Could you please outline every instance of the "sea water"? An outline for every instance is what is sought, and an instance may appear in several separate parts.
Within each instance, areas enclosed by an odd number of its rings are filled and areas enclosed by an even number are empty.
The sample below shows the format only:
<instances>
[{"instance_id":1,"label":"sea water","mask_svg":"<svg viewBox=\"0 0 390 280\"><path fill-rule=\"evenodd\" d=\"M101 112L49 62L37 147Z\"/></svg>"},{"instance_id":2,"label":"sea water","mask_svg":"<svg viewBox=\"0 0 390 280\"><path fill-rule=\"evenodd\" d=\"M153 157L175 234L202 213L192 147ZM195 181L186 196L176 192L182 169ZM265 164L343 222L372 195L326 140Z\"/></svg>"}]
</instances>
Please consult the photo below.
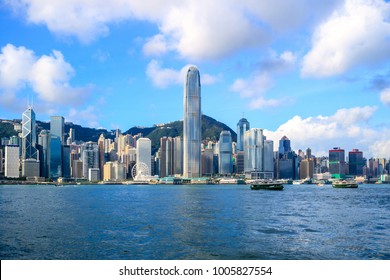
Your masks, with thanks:
<instances>
[{"instance_id":1,"label":"sea water","mask_svg":"<svg viewBox=\"0 0 390 280\"><path fill-rule=\"evenodd\" d=\"M88 259L93 260L106 259L111 260L126 259L159 260L256 259L291 260L390 259L390 185L361 185L356 189L335 189L330 186L302 185L285 185L284 191L250 190L248 185L97 185L55 187L51 186L0 186L0 259Z\"/></svg>"}]
</instances>

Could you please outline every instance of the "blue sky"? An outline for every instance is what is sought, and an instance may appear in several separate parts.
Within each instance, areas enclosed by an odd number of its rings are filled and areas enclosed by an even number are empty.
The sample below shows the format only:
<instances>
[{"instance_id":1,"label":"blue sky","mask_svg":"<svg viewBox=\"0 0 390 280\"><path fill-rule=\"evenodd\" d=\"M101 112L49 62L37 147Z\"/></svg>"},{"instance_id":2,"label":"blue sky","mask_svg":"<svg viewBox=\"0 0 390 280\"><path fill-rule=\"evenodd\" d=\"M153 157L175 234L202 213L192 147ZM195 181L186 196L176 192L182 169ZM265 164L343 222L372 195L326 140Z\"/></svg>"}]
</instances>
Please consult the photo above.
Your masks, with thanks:
<instances>
[{"instance_id":1,"label":"blue sky","mask_svg":"<svg viewBox=\"0 0 390 280\"><path fill-rule=\"evenodd\" d=\"M203 113L225 123L235 130L239 119L245 115L253 128L263 128L267 138L275 141L274 148L278 149L278 140L284 135L291 139L293 150L311 148L315 155L326 155L329 149L338 145L348 151L353 148L360 148L367 157L390 157L390 2L381 0L356 0L334 1L284 0L264 1L246 0L182 1L90 0L47 1L31 0L2 1L0 7L0 118L21 118L21 113L32 99L38 120L48 121L51 115L62 115L68 121L87 126L126 130L135 125L148 126L183 119L183 74L188 65L197 65L201 73Z\"/></svg>"}]
</instances>

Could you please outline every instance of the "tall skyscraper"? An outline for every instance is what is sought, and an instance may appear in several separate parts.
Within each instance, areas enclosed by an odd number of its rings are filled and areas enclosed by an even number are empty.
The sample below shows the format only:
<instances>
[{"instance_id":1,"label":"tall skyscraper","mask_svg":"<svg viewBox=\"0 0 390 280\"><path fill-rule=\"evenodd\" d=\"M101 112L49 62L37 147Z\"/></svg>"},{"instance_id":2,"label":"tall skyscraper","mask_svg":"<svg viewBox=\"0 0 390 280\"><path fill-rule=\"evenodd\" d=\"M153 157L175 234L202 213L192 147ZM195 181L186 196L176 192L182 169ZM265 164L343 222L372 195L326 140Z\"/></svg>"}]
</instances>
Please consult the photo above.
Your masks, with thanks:
<instances>
[{"instance_id":1,"label":"tall skyscraper","mask_svg":"<svg viewBox=\"0 0 390 280\"><path fill-rule=\"evenodd\" d=\"M19 173L20 162L19 157L20 153L19 152L19 146L17 145L8 145L6 146L5 147L5 168L4 173L5 177L12 178L18 178L20 174Z\"/></svg>"},{"instance_id":2,"label":"tall skyscraper","mask_svg":"<svg viewBox=\"0 0 390 280\"><path fill-rule=\"evenodd\" d=\"M283 136L279 141L279 158L281 158L286 154L290 152L291 152L291 144L289 139L285 136Z\"/></svg>"},{"instance_id":3,"label":"tall skyscraper","mask_svg":"<svg viewBox=\"0 0 390 280\"><path fill-rule=\"evenodd\" d=\"M237 150L240 151L244 151L244 136L246 130L247 132L250 128L250 125L247 119L245 118L241 118L243 119L240 119L237 125Z\"/></svg>"},{"instance_id":4,"label":"tall skyscraper","mask_svg":"<svg viewBox=\"0 0 390 280\"><path fill-rule=\"evenodd\" d=\"M363 174L363 168L365 164L363 156L363 152L358 150L359 149L352 149L354 150L350 151L348 156L349 162L349 175L360 176L364 175Z\"/></svg>"},{"instance_id":5,"label":"tall skyscraper","mask_svg":"<svg viewBox=\"0 0 390 280\"><path fill-rule=\"evenodd\" d=\"M146 175L151 175L152 170L151 165L151 140L148 138L139 138L136 143L136 162L137 166L143 165L147 165L148 171L147 169L148 174L143 174ZM139 172L139 170L136 171Z\"/></svg>"},{"instance_id":6,"label":"tall skyscraper","mask_svg":"<svg viewBox=\"0 0 390 280\"><path fill-rule=\"evenodd\" d=\"M95 143L90 141L90 142L85 143L82 148L82 154L83 170L83 174L84 178L89 178L89 169L94 169L94 173L97 169L99 172L98 176L100 179L99 158L98 145Z\"/></svg>"},{"instance_id":7,"label":"tall skyscraper","mask_svg":"<svg viewBox=\"0 0 390 280\"><path fill-rule=\"evenodd\" d=\"M333 179L334 178L344 178L346 173L345 150L338 148L340 147L336 147L331 150L329 150L329 171L331 174Z\"/></svg>"},{"instance_id":8,"label":"tall skyscraper","mask_svg":"<svg viewBox=\"0 0 390 280\"><path fill-rule=\"evenodd\" d=\"M188 178L195 178L201 176L201 103L201 91L200 74L196 66L190 66L187 72L184 90L184 113L183 136L183 177Z\"/></svg>"},{"instance_id":9,"label":"tall skyscraper","mask_svg":"<svg viewBox=\"0 0 390 280\"><path fill-rule=\"evenodd\" d=\"M50 135L49 131L45 130L41 130L38 137L39 154L40 168L40 176L43 177L48 178L49 176L49 153L50 153L49 149L50 143Z\"/></svg>"},{"instance_id":10,"label":"tall skyscraper","mask_svg":"<svg viewBox=\"0 0 390 280\"><path fill-rule=\"evenodd\" d=\"M32 108L33 107L28 107L27 110L23 112L22 117L22 160L29 159L33 159L37 160L38 158L38 152L36 146L37 142L36 131L36 118L35 113Z\"/></svg>"},{"instance_id":11,"label":"tall skyscraper","mask_svg":"<svg viewBox=\"0 0 390 280\"><path fill-rule=\"evenodd\" d=\"M61 116L52 116L50 119L50 138L49 169L50 169L49 174L50 178L57 178L62 177L63 167L63 153L62 149L64 134L64 118Z\"/></svg>"},{"instance_id":12,"label":"tall skyscraper","mask_svg":"<svg viewBox=\"0 0 390 280\"><path fill-rule=\"evenodd\" d=\"M258 128L253 128L245 132L244 137L244 170L246 178L255 179L273 179L274 175L273 168L274 165L273 160L273 141L269 140L266 140L266 138L263 134L263 130Z\"/></svg>"},{"instance_id":13,"label":"tall skyscraper","mask_svg":"<svg viewBox=\"0 0 390 280\"><path fill-rule=\"evenodd\" d=\"M232 139L230 131L221 131L219 141L219 174L231 174L233 170L232 157Z\"/></svg>"}]
</instances>

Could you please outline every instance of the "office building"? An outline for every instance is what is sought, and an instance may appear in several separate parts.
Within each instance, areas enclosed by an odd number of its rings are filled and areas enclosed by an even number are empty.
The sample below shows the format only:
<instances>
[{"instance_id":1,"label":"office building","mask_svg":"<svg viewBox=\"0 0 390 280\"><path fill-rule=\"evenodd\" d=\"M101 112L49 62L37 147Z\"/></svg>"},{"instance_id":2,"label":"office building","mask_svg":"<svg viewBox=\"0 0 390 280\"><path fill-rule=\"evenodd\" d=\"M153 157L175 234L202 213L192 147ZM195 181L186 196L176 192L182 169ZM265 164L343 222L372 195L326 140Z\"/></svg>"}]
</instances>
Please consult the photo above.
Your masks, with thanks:
<instances>
[{"instance_id":1,"label":"office building","mask_svg":"<svg viewBox=\"0 0 390 280\"><path fill-rule=\"evenodd\" d=\"M219 174L224 175L230 174L233 172L232 151L232 139L230 131L221 131L219 141Z\"/></svg>"},{"instance_id":2,"label":"office building","mask_svg":"<svg viewBox=\"0 0 390 280\"><path fill-rule=\"evenodd\" d=\"M183 136L183 178L196 178L201 176L201 103L201 90L200 75L198 69L194 66L190 66L187 72L184 90L184 113Z\"/></svg>"},{"instance_id":3,"label":"office building","mask_svg":"<svg viewBox=\"0 0 390 280\"><path fill-rule=\"evenodd\" d=\"M63 153L62 148L64 136L64 118L61 116L51 116L50 121L50 141L49 148L50 146L49 153L49 178L55 179L63 176Z\"/></svg>"},{"instance_id":4,"label":"office building","mask_svg":"<svg viewBox=\"0 0 390 280\"><path fill-rule=\"evenodd\" d=\"M247 119L245 118L241 118L237 124L237 150L240 151L244 151L244 133L250 129L250 125Z\"/></svg>"},{"instance_id":5,"label":"office building","mask_svg":"<svg viewBox=\"0 0 390 280\"><path fill-rule=\"evenodd\" d=\"M365 165L365 161L363 157L363 152L358 149L354 149L348 153L349 167L349 175L358 176L362 176L363 174L363 168Z\"/></svg>"},{"instance_id":6,"label":"office building","mask_svg":"<svg viewBox=\"0 0 390 280\"><path fill-rule=\"evenodd\" d=\"M20 155L19 150L20 152L19 146L15 145L9 145L5 146L5 157L4 176L8 178L19 178L20 159Z\"/></svg>"},{"instance_id":7,"label":"office building","mask_svg":"<svg viewBox=\"0 0 390 280\"><path fill-rule=\"evenodd\" d=\"M312 179L314 176L314 159L312 158L307 158L300 161L299 169L300 179Z\"/></svg>"},{"instance_id":8,"label":"office building","mask_svg":"<svg viewBox=\"0 0 390 280\"><path fill-rule=\"evenodd\" d=\"M91 182L96 182L100 181L100 172L99 168L89 168L88 171L88 180Z\"/></svg>"},{"instance_id":9,"label":"office building","mask_svg":"<svg viewBox=\"0 0 390 280\"><path fill-rule=\"evenodd\" d=\"M89 178L89 173L88 173L90 169L98 169L99 171L100 172L99 166L99 158L98 145L95 143L90 141L82 145L82 152L83 172L83 177L85 178ZM99 177L100 179L100 173L99 174L98 178Z\"/></svg>"},{"instance_id":10,"label":"office building","mask_svg":"<svg viewBox=\"0 0 390 280\"><path fill-rule=\"evenodd\" d=\"M22 177L40 177L40 164L39 160L38 160L30 158L28 159L26 159L22 160Z\"/></svg>"},{"instance_id":11,"label":"office building","mask_svg":"<svg viewBox=\"0 0 390 280\"><path fill-rule=\"evenodd\" d=\"M137 167L141 168L141 165L147 169L143 170L148 174L142 174L145 175L151 175L152 170L151 163L151 140L148 138L139 138L136 143L136 161ZM138 172L142 169L140 169L136 171Z\"/></svg>"},{"instance_id":12,"label":"office building","mask_svg":"<svg viewBox=\"0 0 390 280\"><path fill-rule=\"evenodd\" d=\"M281 158L287 153L291 152L291 143L289 139L285 136L283 136L279 141L279 158Z\"/></svg>"},{"instance_id":13,"label":"office building","mask_svg":"<svg viewBox=\"0 0 390 280\"><path fill-rule=\"evenodd\" d=\"M273 142L271 140L267 140L263 134L263 130L258 128L253 128L245 132L244 137L244 172L246 177L250 179L273 179L274 175L273 146Z\"/></svg>"},{"instance_id":14,"label":"office building","mask_svg":"<svg viewBox=\"0 0 390 280\"><path fill-rule=\"evenodd\" d=\"M41 130L41 131L38 136L38 148L39 152L40 170L40 176L46 178L50 177L49 176L49 159L50 135L49 131L45 130Z\"/></svg>"},{"instance_id":15,"label":"office building","mask_svg":"<svg viewBox=\"0 0 390 280\"><path fill-rule=\"evenodd\" d=\"M25 111L23 112L22 117L22 160L29 159L33 159L37 160L39 158L38 155L38 151L36 147L37 142L36 131L36 118L35 113L31 107L30 107Z\"/></svg>"},{"instance_id":16,"label":"office building","mask_svg":"<svg viewBox=\"0 0 390 280\"><path fill-rule=\"evenodd\" d=\"M333 179L334 178L345 178L346 172L345 152L344 150L339 148L340 147L336 147L331 150L329 150L329 171L331 174Z\"/></svg>"}]
</instances>

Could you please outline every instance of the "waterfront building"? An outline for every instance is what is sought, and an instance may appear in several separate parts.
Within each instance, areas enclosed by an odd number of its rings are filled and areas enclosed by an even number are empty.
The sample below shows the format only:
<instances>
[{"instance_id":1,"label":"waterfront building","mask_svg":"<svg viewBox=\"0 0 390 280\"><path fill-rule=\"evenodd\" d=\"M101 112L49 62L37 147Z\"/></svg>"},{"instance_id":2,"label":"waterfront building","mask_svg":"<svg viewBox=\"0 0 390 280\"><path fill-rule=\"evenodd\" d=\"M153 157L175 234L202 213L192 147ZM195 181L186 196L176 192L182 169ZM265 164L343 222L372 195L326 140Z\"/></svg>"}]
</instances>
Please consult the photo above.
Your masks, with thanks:
<instances>
[{"instance_id":1,"label":"waterfront building","mask_svg":"<svg viewBox=\"0 0 390 280\"><path fill-rule=\"evenodd\" d=\"M37 142L36 131L36 118L34 110L30 107L25 111L23 112L22 117L22 160L29 159L33 159L37 160L39 157L38 155L38 151L36 147Z\"/></svg>"},{"instance_id":2,"label":"waterfront building","mask_svg":"<svg viewBox=\"0 0 390 280\"><path fill-rule=\"evenodd\" d=\"M151 163L151 140L148 138L139 138L136 143L136 161L137 167L143 166L147 168L146 172L148 173L143 175L151 175L152 170ZM139 171L138 169L137 172Z\"/></svg>"},{"instance_id":3,"label":"waterfront building","mask_svg":"<svg viewBox=\"0 0 390 280\"><path fill-rule=\"evenodd\" d=\"M314 178L314 159L312 158L307 158L300 161L299 171L300 179Z\"/></svg>"},{"instance_id":4,"label":"waterfront building","mask_svg":"<svg viewBox=\"0 0 390 280\"><path fill-rule=\"evenodd\" d=\"M62 147L63 153L63 172L62 177L66 178L70 178L71 176L71 149L69 145L65 145Z\"/></svg>"},{"instance_id":5,"label":"waterfront building","mask_svg":"<svg viewBox=\"0 0 390 280\"><path fill-rule=\"evenodd\" d=\"M20 156L20 150L19 146L15 145L9 145L5 146L5 157L4 176L8 178L19 178Z\"/></svg>"},{"instance_id":6,"label":"waterfront building","mask_svg":"<svg viewBox=\"0 0 390 280\"><path fill-rule=\"evenodd\" d=\"M104 165L103 170L104 172L103 181L113 181L114 179L114 173L113 166L113 162L106 162Z\"/></svg>"},{"instance_id":7,"label":"waterfront building","mask_svg":"<svg viewBox=\"0 0 390 280\"><path fill-rule=\"evenodd\" d=\"M4 172L3 171L3 151L4 150L0 149L0 173Z\"/></svg>"},{"instance_id":8,"label":"waterfront building","mask_svg":"<svg viewBox=\"0 0 390 280\"><path fill-rule=\"evenodd\" d=\"M239 174L243 174L244 172L244 151L237 151L236 156L235 162L236 164L236 173Z\"/></svg>"},{"instance_id":9,"label":"waterfront building","mask_svg":"<svg viewBox=\"0 0 390 280\"><path fill-rule=\"evenodd\" d=\"M66 145L70 145L69 146L73 143L75 142L75 130L72 128L70 128L69 133L69 135L66 142Z\"/></svg>"},{"instance_id":10,"label":"waterfront building","mask_svg":"<svg viewBox=\"0 0 390 280\"><path fill-rule=\"evenodd\" d=\"M26 159L22 160L22 177L40 177L40 161L32 158L28 158L30 159Z\"/></svg>"},{"instance_id":11,"label":"waterfront building","mask_svg":"<svg viewBox=\"0 0 390 280\"><path fill-rule=\"evenodd\" d=\"M332 175L332 178L345 178L346 172L345 152L344 150L339 148L340 147L336 147L331 150L329 150L329 171Z\"/></svg>"},{"instance_id":12,"label":"waterfront building","mask_svg":"<svg viewBox=\"0 0 390 280\"><path fill-rule=\"evenodd\" d=\"M96 182L100 181L100 172L99 168L89 168L88 171L88 180L91 182Z\"/></svg>"},{"instance_id":13,"label":"waterfront building","mask_svg":"<svg viewBox=\"0 0 390 280\"><path fill-rule=\"evenodd\" d=\"M64 118L61 116L51 116L50 121L50 128L49 161L49 177L54 179L62 177L63 171L63 153L62 148L64 136Z\"/></svg>"},{"instance_id":14,"label":"waterfront building","mask_svg":"<svg viewBox=\"0 0 390 280\"><path fill-rule=\"evenodd\" d=\"M183 141L182 137L179 136L174 138L173 139L174 144L173 149L174 149L173 158L174 163L173 164L173 174L183 174Z\"/></svg>"},{"instance_id":15,"label":"waterfront building","mask_svg":"<svg viewBox=\"0 0 390 280\"><path fill-rule=\"evenodd\" d=\"M73 160L72 165L72 177L78 179L80 179L84 177L83 174L83 162L80 160Z\"/></svg>"},{"instance_id":16,"label":"waterfront building","mask_svg":"<svg viewBox=\"0 0 390 280\"><path fill-rule=\"evenodd\" d=\"M246 118L241 118L237 124L237 150L240 151L244 151L244 133L250 129L250 124Z\"/></svg>"},{"instance_id":17,"label":"waterfront building","mask_svg":"<svg viewBox=\"0 0 390 280\"><path fill-rule=\"evenodd\" d=\"M283 156L284 155L290 152L291 152L291 141L285 136L283 136L279 141L279 158L282 158Z\"/></svg>"},{"instance_id":18,"label":"waterfront building","mask_svg":"<svg viewBox=\"0 0 390 280\"><path fill-rule=\"evenodd\" d=\"M274 175L273 160L273 152L271 146L273 147L273 143L267 141L263 134L263 130L258 128L253 128L245 132L244 137L244 171L246 178L253 179L273 179Z\"/></svg>"},{"instance_id":19,"label":"waterfront building","mask_svg":"<svg viewBox=\"0 0 390 280\"><path fill-rule=\"evenodd\" d=\"M214 157L214 153L212 148L204 148L202 152L202 175L207 176L212 176L214 173L214 163L213 165Z\"/></svg>"},{"instance_id":20,"label":"waterfront building","mask_svg":"<svg viewBox=\"0 0 390 280\"><path fill-rule=\"evenodd\" d=\"M106 161L105 158L105 138L103 134L102 133L99 137L98 141L98 145L99 161L99 168L101 171L101 178L105 177L104 176L104 166Z\"/></svg>"},{"instance_id":21,"label":"waterfront building","mask_svg":"<svg viewBox=\"0 0 390 280\"><path fill-rule=\"evenodd\" d=\"M184 113L183 136L183 178L195 178L200 177L201 173L201 100L201 90L200 75L198 69L194 66L190 66L187 71L184 90Z\"/></svg>"},{"instance_id":22,"label":"waterfront building","mask_svg":"<svg viewBox=\"0 0 390 280\"><path fill-rule=\"evenodd\" d=\"M38 136L38 148L39 152L40 170L40 176L46 178L50 177L49 176L49 153L50 139L50 135L49 131L45 130L41 130L41 131Z\"/></svg>"},{"instance_id":23,"label":"waterfront building","mask_svg":"<svg viewBox=\"0 0 390 280\"><path fill-rule=\"evenodd\" d=\"M219 174L223 174L225 175L227 174L231 174L233 170L232 159L232 139L230 131L221 131L219 141Z\"/></svg>"},{"instance_id":24,"label":"waterfront building","mask_svg":"<svg viewBox=\"0 0 390 280\"><path fill-rule=\"evenodd\" d=\"M126 179L126 169L124 164L119 162L114 162L113 165L113 177L115 181L122 181Z\"/></svg>"},{"instance_id":25,"label":"waterfront building","mask_svg":"<svg viewBox=\"0 0 390 280\"><path fill-rule=\"evenodd\" d=\"M98 145L95 143L90 141L82 145L82 151L83 171L83 177L85 178L89 178L89 173L88 173L90 169L98 169L99 171L100 172L99 165L99 158ZM99 172L99 177L100 179L100 174Z\"/></svg>"},{"instance_id":26,"label":"waterfront building","mask_svg":"<svg viewBox=\"0 0 390 280\"><path fill-rule=\"evenodd\" d=\"M365 162L363 156L363 152L358 149L354 149L348 153L348 155L349 175L358 176L362 176L363 174L363 167L365 166Z\"/></svg>"}]
</instances>

